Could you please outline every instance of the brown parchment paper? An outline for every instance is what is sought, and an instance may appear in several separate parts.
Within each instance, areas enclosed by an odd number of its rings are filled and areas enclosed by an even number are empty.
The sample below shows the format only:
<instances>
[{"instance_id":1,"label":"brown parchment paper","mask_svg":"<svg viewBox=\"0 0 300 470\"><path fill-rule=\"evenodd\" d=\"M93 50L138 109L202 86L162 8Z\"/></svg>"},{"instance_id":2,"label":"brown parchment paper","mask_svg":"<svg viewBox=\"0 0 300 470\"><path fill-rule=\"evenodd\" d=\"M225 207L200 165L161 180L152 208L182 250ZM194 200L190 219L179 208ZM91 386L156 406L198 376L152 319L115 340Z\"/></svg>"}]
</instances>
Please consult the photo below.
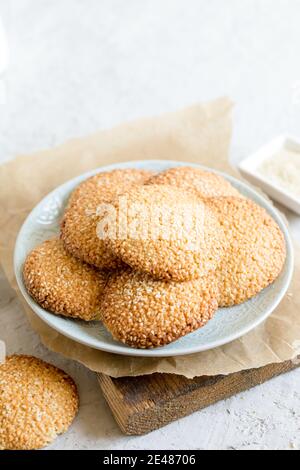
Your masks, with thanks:
<instances>
[{"instance_id":1,"label":"brown parchment paper","mask_svg":"<svg viewBox=\"0 0 300 470\"><path fill-rule=\"evenodd\" d=\"M88 137L71 141L57 148L27 156L22 156L0 167L0 260L9 281L16 291L22 302L32 326L39 334L43 343L50 349L82 363L90 369L107 374L114 377L149 374L156 372L181 374L189 378L196 376L227 374L250 368L254 368L295 358L300 352L300 297L299 293L300 281L300 249L296 246L296 270L290 291L278 308L264 324L242 338L222 347L209 351L186 356L162 358L138 358L121 356L91 349L67 338L56 332L40 320L26 304L17 288L13 271L13 253L16 236L26 216L43 196L60 184L86 171L114 162L148 159L168 159L200 163L230 173L234 172L228 162L228 157L231 134L231 102L224 97L209 103L196 105L180 111L153 118L143 119L123 125L111 130L102 131Z\"/></svg>"}]
</instances>

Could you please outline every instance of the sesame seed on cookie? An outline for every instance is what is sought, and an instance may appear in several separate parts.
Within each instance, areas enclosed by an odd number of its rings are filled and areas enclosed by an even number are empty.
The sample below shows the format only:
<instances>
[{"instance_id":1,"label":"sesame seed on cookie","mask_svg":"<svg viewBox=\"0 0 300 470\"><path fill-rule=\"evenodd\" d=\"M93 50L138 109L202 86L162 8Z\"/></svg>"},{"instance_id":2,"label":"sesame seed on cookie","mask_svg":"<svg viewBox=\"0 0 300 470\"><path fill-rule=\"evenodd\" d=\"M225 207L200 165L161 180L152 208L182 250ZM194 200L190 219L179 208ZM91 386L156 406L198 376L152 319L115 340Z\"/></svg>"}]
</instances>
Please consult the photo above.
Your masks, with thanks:
<instances>
[{"instance_id":1,"label":"sesame seed on cookie","mask_svg":"<svg viewBox=\"0 0 300 470\"><path fill-rule=\"evenodd\" d=\"M120 265L119 261L104 245L103 241L97 236L98 208L103 204L109 204L113 198L134 186L143 184L153 173L149 171L134 169L125 169L99 173L86 180L77 187L72 193L61 224L61 237L64 243L65 248L74 256L89 264L93 265L101 269L114 269Z\"/></svg>"},{"instance_id":2,"label":"sesame seed on cookie","mask_svg":"<svg viewBox=\"0 0 300 470\"><path fill-rule=\"evenodd\" d=\"M147 185L134 188L113 201L118 218L118 232L103 232L103 237L109 250L117 257L132 268L138 271L147 273L158 279L181 281L189 280L204 276L217 267L223 255L225 240L223 231L217 219L200 198L193 194L187 193L176 187L167 185Z\"/></svg>"},{"instance_id":3,"label":"sesame seed on cookie","mask_svg":"<svg viewBox=\"0 0 300 470\"><path fill-rule=\"evenodd\" d=\"M215 198L206 200L206 204L215 212L224 230L228 243L228 249L216 273L218 278L220 295L219 302L219 307L226 307L242 303L251 298L276 280L282 270L286 256L286 250L284 236L277 224L266 211L251 200L231 197Z\"/></svg>"},{"instance_id":4,"label":"sesame seed on cookie","mask_svg":"<svg viewBox=\"0 0 300 470\"><path fill-rule=\"evenodd\" d=\"M218 306L217 299L218 293L215 278L211 275L207 277L180 283L155 280L148 275L135 272L128 269L112 273L106 286L104 292L102 310L102 321L115 339L132 347L139 348L152 348L166 345L203 326L211 319Z\"/></svg>"},{"instance_id":5,"label":"sesame seed on cookie","mask_svg":"<svg viewBox=\"0 0 300 470\"><path fill-rule=\"evenodd\" d=\"M72 378L58 368L32 356L15 355L7 357L5 364L0 364L0 450L31 450L40 449L50 444L60 434L65 433L73 421L78 411L79 403L77 388Z\"/></svg>"},{"instance_id":6,"label":"sesame seed on cookie","mask_svg":"<svg viewBox=\"0 0 300 470\"><path fill-rule=\"evenodd\" d=\"M204 198L209 197L230 196L243 197L227 180L220 175L197 168L191 167L174 167L166 170L150 178L147 184L165 184L175 186L185 190L194 192L199 196Z\"/></svg>"},{"instance_id":7,"label":"sesame seed on cookie","mask_svg":"<svg viewBox=\"0 0 300 470\"><path fill-rule=\"evenodd\" d=\"M107 274L97 270L93 267L71 256L64 248L62 241L58 239L53 239L44 242L33 250L26 258L23 268L23 275L24 283L29 293L38 304L51 312L69 317L81 319L87 321L94 320L98 320L98 312L101 301L102 292L107 278Z\"/></svg>"}]
</instances>

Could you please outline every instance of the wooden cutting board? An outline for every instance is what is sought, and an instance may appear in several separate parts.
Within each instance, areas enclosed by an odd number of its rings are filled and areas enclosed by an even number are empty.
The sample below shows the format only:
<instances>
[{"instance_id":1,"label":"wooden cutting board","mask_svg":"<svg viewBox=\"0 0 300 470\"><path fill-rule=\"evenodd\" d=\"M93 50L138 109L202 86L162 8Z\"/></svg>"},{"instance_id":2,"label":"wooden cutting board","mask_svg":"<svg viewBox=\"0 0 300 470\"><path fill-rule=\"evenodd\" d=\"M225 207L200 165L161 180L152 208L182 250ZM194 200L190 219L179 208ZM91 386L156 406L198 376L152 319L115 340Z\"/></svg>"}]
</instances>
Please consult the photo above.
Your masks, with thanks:
<instances>
[{"instance_id":1,"label":"wooden cutting board","mask_svg":"<svg viewBox=\"0 0 300 470\"><path fill-rule=\"evenodd\" d=\"M130 435L142 435L159 428L173 421L209 406L219 401L230 397L240 392L248 390L277 376L300 367L300 355L299 360L270 365L257 369L251 369L225 376L207 377L198 377L191 380L179 375L169 374L154 374L146 376L120 378L116 379L102 374L98 375L100 386L107 402L119 426L124 433Z\"/></svg>"}]
</instances>

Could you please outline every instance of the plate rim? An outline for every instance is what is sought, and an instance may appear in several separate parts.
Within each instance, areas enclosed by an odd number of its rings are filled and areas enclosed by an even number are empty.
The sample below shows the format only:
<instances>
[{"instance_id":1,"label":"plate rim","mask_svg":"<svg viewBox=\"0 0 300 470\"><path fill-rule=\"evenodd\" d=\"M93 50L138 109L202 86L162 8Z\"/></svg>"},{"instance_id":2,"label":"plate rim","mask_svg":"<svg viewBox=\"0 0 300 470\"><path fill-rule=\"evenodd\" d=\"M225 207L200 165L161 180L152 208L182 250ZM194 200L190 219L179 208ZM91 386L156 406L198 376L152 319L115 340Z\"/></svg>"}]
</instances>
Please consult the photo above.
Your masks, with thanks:
<instances>
[{"instance_id":1,"label":"plate rim","mask_svg":"<svg viewBox=\"0 0 300 470\"><path fill-rule=\"evenodd\" d=\"M238 179L224 172L193 162L185 162L173 160L167 160L156 159L152 160L143 160L129 161L107 165L90 170L68 180L55 188L42 198L33 208L27 216L22 225L19 231L15 242L13 262L14 266L14 272L18 287L26 302L38 317L50 327L64 336L78 343L93 349L120 355L138 357L170 357L193 354L210 350L226 345L244 336L264 322L274 311L282 301L289 287L292 280L294 269L294 249L290 233L285 219L268 198L261 194L247 182ZM28 293L25 287L22 275L19 271L17 257L19 246L28 223L33 215L43 206L46 201L58 192L68 191L67 187L72 183L75 186L89 177L102 172L131 167L137 167L147 165L151 170L151 165L164 164L170 167L179 166L188 166L202 169L222 176L231 183L235 183L244 189L258 200L258 204L261 202L268 207L267 212L276 214L276 220L284 234L288 256L286 257L287 278L284 286L270 306L252 323L221 339L208 342L207 344L196 346L189 348L186 345L177 349L167 350L163 347L150 349L137 349L129 347L124 348L124 345L104 344L97 345L79 338L75 335L56 325L51 320L52 315L54 319L58 316L40 307Z\"/></svg>"}]
</instances>

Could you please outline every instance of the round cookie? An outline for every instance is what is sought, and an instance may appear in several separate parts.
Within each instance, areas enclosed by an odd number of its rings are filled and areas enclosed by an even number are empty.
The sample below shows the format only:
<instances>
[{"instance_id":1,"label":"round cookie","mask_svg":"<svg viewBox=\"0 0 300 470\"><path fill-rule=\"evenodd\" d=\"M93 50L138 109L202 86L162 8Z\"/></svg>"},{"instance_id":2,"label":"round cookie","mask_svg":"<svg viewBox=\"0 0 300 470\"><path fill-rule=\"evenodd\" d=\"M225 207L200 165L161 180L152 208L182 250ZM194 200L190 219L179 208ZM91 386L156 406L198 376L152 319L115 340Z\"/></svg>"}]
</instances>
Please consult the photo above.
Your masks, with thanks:
<instances>
[{"instance_id":1,"label":"round cookie","mask_svg":"<svg viewBox=\"0 0 300 470\"><path fill-rule=\"evenodd\" d=\"M148 275L135 272L128 269L113 273L110 277L104 292L102 314L102 321L115 339L132 347L139 348L152 348L166 345L203 326L211 319L218 306L217 298L218 294L215 278L211 275L207 277L180 283L161 281L155 280Z\"/></svg>"},{"instance_id":2,"label":"round cookie","mask_svg":"<svg viewBox=\"0 0 300 470\"><path fill-rule=\"evenodd\" d=\"M223 231L217 219L198 196L184 192L178 188L166 185L146 185L135 188L113 201L116 210L118 231L111 230L107 232L103 231L103 236L109 249L119 258L135 270L149 274L158 279L181 281L195 279L206 275L217 267L223 255L225 239Z\"/></svg>"},{"instance_id":3,"label":"round cookie","mask_svg":"<svg viewBox=\"0 0 300 470\"><path fill-rule=\"evenodd\" d=\"M102 240L97 237L96 229L98 220L97 209L102 204L108 204L113 198L134 186L143 184L153 173L148 171L133 169L126 169L100 173L88 179L79 185L72 193L61 224L61 237L68 252L79 259L100 269L114 269L121 264L104 245Z\"/></svg>"},{"instance_id":4,"label":"round cookie","mask_svg":"<svg viewBox=\"0 0 300 470\"><path fill-rule=\"evenodd\" d=\"M209 207L216 213L223 228L228 242L228 249L216 273L218 278L220 295L219 302L219 307L226 307L242 303L251 298L273 282L279 275L282 270L285 261L286 251L284 236L277 224L262 207L247 199L227 197L223 198L214 198L206 201Z\"/></svg>"},{"instance_id":5,"label":"round cookie","mask_svg":"<svg viewBox=\"0 0 300 470\"><path fill-rule=\"evenodd\" d=\"M199 196L203 198L211 197L230 196L243 197L226 179L219 175L214 173L205 171L199 168L189 167L174 167L176 168L171 168L150 178L147 184L165 184L175 186L182 189L194 192Z\"/></svg>"},{"instance_id":6,"label":"round cookie","mask_svg":"<svg viewBox=\"0 0 300 470\"><path fill-rule=\"evenodd\" d=\"M79 403L77 388L73 380L61 370L35 357L20 355L14 355L7 358L5 363L0 365L0 450L29 450L40 449L48 445L60 434L66 432L77 414Z\"/></svg>"},{"instance_id":7,"label":"round cookie","mask_svg":"<svg viewBox=\"0 0 300 470\"><path fill-rule=\"evenodd\" d=\"M23 276L25 285L29 293L37 303L46 309L56 314L60 314L68 317L77 318L87 321L94 320L98 320L98 313L101 300L102 292L106 282L107 274L103 273L71 256L64 248L62 241L58 239L52 239L44 242L33 250L26 258L23 269Z\"/></svg>"}]
</instances>

